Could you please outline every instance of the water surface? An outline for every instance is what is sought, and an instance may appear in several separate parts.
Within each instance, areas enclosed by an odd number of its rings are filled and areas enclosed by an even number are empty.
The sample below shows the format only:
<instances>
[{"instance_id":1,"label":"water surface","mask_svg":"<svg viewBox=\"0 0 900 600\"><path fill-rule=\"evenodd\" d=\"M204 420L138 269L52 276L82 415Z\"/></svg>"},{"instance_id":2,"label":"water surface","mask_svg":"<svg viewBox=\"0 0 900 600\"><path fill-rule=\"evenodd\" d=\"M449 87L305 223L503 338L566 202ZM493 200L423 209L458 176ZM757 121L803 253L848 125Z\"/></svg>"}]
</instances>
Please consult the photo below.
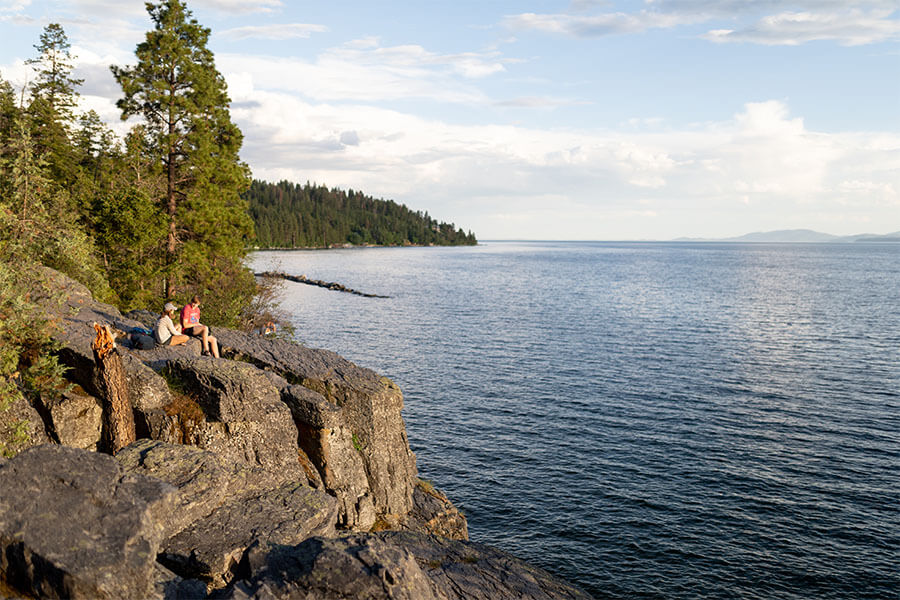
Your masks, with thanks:
<instances>
[{"instance_id":1,"label":"water surface","mask_svg":"<svg viewBox=\"0 0 900 600\"><path fill-rule=\"evenodd\" d=\"M282 299L304 344L333 350L392 379L405 391L404 416L421 475L443 489L468 515L471 539L498 546L573 582L600 598L899 598L900 587L900 244L709 244L497 242L470 248L393 248L254 253L255 270L276 268L391 298L372 299L286 282Z\"/></svg>"}]
</instances>

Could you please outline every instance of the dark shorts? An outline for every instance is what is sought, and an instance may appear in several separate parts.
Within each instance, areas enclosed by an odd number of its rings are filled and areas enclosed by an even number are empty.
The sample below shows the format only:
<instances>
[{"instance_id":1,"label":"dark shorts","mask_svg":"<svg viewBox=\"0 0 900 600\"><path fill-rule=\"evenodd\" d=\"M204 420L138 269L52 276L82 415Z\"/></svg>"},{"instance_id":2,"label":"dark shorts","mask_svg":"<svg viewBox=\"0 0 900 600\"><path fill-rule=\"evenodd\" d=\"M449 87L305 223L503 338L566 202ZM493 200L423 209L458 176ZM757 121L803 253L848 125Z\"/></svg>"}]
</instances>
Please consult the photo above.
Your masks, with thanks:
<instances>
[{"instance_id":1,"label":"dark shorts","mask_svg":"<svg viewBox=\"0 0 900 600\"><path fill-rule=\"evenodd\" d=\"M194 337L202 337L202 333L204 326L195 326L183 330L183 334Z\"/></svg>"}]
</instances>

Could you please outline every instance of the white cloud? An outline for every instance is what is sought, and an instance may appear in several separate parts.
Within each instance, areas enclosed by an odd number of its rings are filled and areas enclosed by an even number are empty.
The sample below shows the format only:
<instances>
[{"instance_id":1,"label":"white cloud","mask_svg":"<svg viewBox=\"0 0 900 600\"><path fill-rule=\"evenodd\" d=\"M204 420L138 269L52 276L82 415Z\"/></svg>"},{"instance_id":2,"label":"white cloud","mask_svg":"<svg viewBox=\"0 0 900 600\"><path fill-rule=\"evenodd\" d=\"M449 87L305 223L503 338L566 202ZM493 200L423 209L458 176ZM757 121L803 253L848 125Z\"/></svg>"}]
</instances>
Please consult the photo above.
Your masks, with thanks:
<instances>
[{"instance_id":1,"label":"white cloud","mask_svg":"<svg viewBox=\"0 0 900 600\"><path fill-rule=\"evenodd\" d=\"M277 40L282 40L298 38L308 38L313 33L325 32L329 30L325 25L296 23L277 24L254 26L245 26L224 30L215 34L222 37L237 40L242 39L257 38Z\"/></svg>"},{"instance_id":2,"label":"white cloud","mask_svg":"<svg viewBox=\"0 0 900 600\"><path fill-rule=\"evenodd\" d=\"M750 2L743 0L645 0L649 9L632 12L611 12L592 15L582 13L592 7L593 2L578 2L572 6L573 13L547 14L526 13L505 17L505 25L516 30L532 30L583 38L640 33L653 29L666 29L712 21L720 21L730 26L711 30L700 37L715 42L744 42L771 45L796 45L818 40L831 40L846 45L871 44L900 37L900 21L896 16L898 5L893 0L795 0L788 2L769 0ZM769 11L779 11L773 14L765 14Z\"/></svg>"},{"instance_id":3,"label":"white cloud","mask_svg":"<svg viewBox=\"0 0 900 600\"><path fill-rule=\"evenodd\" d=\"M508 27L521 30L535 30L551 33L565 34L577 37L596 37L617 34L638 33L657 28L668 28L702 21L706 18L690 14L666 13L643 11L631 14L621 12L596 15L544 14L526 13L507 17L504 22Z\"/></svg>"},{"instance_id":4,"label":"white cloud","mask_svg":"<svg viewBox=\"0 0 900 600\"><path fill-rule=\"evenodd\" d=\"M191 4L195 6L215 10L219 12L233 14L264 13L269 13L281 8L285 5L279 0L192 0Z\"/></svg>"},{"instance_id":5,"label":"white cloud","mask_svg":"<svg viewBox=\"0 0 900 600\"><path fill-rule=\"evenodd\" d=\"M322 53L312 61L296 58L258 56L221 53L216 58L222 72L252 73L255 86L261 89L288 91L321 101L354 101L362 97L371 102L394 100L427 99L443 103L490 104L491 100L468 80L483 78L504 71L504 60L495 53L475 53L441 54L431 52L418 45L382 46L373 37L354 41Z\"/></svg>"},{"instance_id":6,"label":"white cloud","mask_svg":"<svg viewBox=\"0 0 900 600\"><path fill-rule=\"evenodd\" d=\"M868 44L900 38L900 20L891 18L891 11L862 12L854 10L838 12L804 12L782 13L765 17L753 25L737 30L728 29L712 30L702 37L714 42L747 42L768 45L796 45L819 40L832 40L848 46Z\"/></svg>"},{"instance_id":7,"label":"white cloud","mask_svg":"<svg viewBox=\"0 0 900 600\"><path fill-rule=\"evenodd\" d=\"M462 126L362 104L335 105L309 102L284 93L249 90L232 111L246 136L245 158L259 178L316 182L357 189L399 201L475 230L482 238L548 236L573 239L675 237L698 227L697 217L735 221L736 230L828 225L827 214L883 216L885 226L898 228L896 207L900 205L897 175L900 170L900 134L826 134L807 130L802 118L792 117L783 101L749 103L730 120L681 130L660 129L648 124L639 132L562 131L498 125ZM753 221L777 216L780 220L770 223Z\"/></svg>"}]
</instances>

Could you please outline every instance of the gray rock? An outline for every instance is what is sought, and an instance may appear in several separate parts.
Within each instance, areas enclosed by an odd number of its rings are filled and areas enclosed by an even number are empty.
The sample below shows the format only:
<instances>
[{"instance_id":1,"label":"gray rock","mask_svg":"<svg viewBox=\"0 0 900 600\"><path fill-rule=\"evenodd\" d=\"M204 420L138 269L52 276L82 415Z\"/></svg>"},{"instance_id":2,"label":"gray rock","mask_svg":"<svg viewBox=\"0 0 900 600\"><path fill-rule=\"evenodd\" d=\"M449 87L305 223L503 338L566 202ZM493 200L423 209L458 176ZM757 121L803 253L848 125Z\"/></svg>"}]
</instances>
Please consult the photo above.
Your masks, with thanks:
<instances>
[{"instance_id":1,"label":"gray rock","mask_svg":"<svg viewBox=\"0 0 900 600\"><path fill-rule=\"evenodd\" d=\"M157 373L164 371L171 361L186 358L194 358L202 355L202 341L198 338L191 338L185 343L177 346L161 345L156 345L152 350L137 350L132 354Z\"/></svg>"},{"instance_id":2,"label":"gray rock","mask_svg":"<svg viewBox=\"0 0 900 600\"><path fill-rule=\"evenodd\" d=\"M259 540L274 544L293 545L315 535L333 536L336 508L334 498L297 483L286 483L275 489L256 492L236 498L167 541L158 560L179 574L201 578L215 588L223 586L233 578L233 572L243 557L245 551L252 542Z\"/></svg>"},{"instance_id":3,"label":"gray rock","mask_svg":"<svg viewBox=\"0 0 900 600\"><path fill-rule=\"evenodd\" d=\"M400 389L389 380L367 369L361 368L332 352L307 348L284 340L254 336L230 330L219 330L216 334L225 352L275 372L290 382L316 392L329 403L340 410L339 416L315 401L306 406L311 409L318 403L317 409L305 411L292 407L298 426L303 424L312 429L339 429L323 426L338 419L344 431L337 436L340 440L349 432L353 449L362 459L367 481L367 489L354 491L357 498L371 497L377 515L390 523L397 523L412 507L412 495L416 477L415 457L409 446L401 413L403 402ZM316 463L315 451L302 444L310 458ZM342 441L331 448L344 452L348 446ZM349 465L355 459L348 457L343 460ZM323 480L329 479L319 470ZM329 435L322 431L317 436ZM301 397L295 390L294 396Z\"/></svg>"},{"instance_id":4,"label":"gray rock","mask_svg":"<svg viewBox=\"0 0 900 600\"><path fill-rule=\"evenodd\" d=\"M31 447L50 442L44 423L39 413L28 401L25 397L19 396L4 410L0 410L0 453L14 454Z\"/></svg>"},{"instance_id":5,"label":"gray rock","mask_svg":"<svg viewBox=\"0 0 900 600\"><path fill-rule=\"evenodd\" d=\"M335 539L313 538L293 547L277 547L262 545L252 548L248 553L245 565L250 575L250 579L238 583L221 596L237 600L249 598L278 600L297 599L338 600L364 598L368 600L436 600L443 597L436 594L434 587L409 551L369 535L359 534Z\"/></svg>"},{"instance_id":6,"label":"gray rock","mask_svg":"<svg viewBox=\"0 0 900 600\"><path fill-rule=\"evenodd\" d=\"M207 594L207 587L204 582L194 579L185 579L177 575L157 562L154 566L153 581L153 596L165 600L196 600L205 598Z\"/></svg>"},{"instance_id":7,"label":"gray rock","mask_svg":"<svg viewBox=\"0 0 900 600\"><path fill-rule=\"evenodd\" d=\"M433 487L432 483L419 480L413 495L413 508L401 524L398 529L435 535L463 541L468 540L467 519L447 498L443 493Z\"/></svg>"},{"instance_id":8,"label":"gray rock","mask_svg":"<svg viewBox=\"0 0 900 600\"><path fill-rule=\"evenodd\" d=\"M157 523L171 510L175 495L175 489L159 480L125 473L113 457L54 444L30 449L0 465L0 569L7 584L24 593L39 597L92 598L153 598L155 560L163 533Z\"/></svg>"},{"instance_id":9,"label":"gray rock","mask_svg":"<svg viewBox=\"0 0 900 600\"><path fill-rule=\"evenodd\" d=\"M290 409L299 433L299 444L319 473L325 489L338 500L338 526L362 530L369 530L376 521L375 507L359 442L346 424L341 408L329 402L320 394L297 384L283 389L281 395L282 400Z\"/></svg>"},{"instance_id":10,"label":"gray rock","mask_svg":"<svg viewBox=\"0 0 900 600\"><path fill-rule=\"evenodd\" d=\"M454 600L591 600L588 594L566 582L509 554L487 545L409 532L384 532L374 535L380 540L407 550L413 555L425 574L432 582L440 598Z\"/></svg>"},{"instance_id":11,"label":"gray rock","mask_svg":"<svg viewBox=\"0 0 900 600\"><path fill-rule=\"evenodd\" d=\"M381 599L414 598L444 600L589 600L591 596L569 584L508 554L485 545L407 532L383 532L376 534L357 534L334 539L312 538L294 547L257 545L247 551L244 566L246 579L234 583L221 597L232 599L286 600L303 598L334 599L374 598Z\"/></svg>"},{"instance_id":12,"label":"gray rock","mask_svg":"<svg viewBox=\"0 0 900 600\"><path fill-rule=\"evenodd\" d=\"M196 447L180 445L145 439L137 441L119 452L115 458L127 472L156 478L177 487L178 493L173 512L161 523L166 537L174 535L208 515L235 497L257 490L276 487L284 481L265 471L225 460L222 456Z\"/></svg>"},{"instance_id":13,"label":"gray rock","mask_svg":"<svg viewBox=\"0 0 900 600\"><path fill-rule=\"evenodd\" d=\"M259 369L241 362L203 357L195 359L181 359L170 364L170 377L177 379L187 392L191 394L204 413L205 422L199 424L187 442L222 454L226 459L258 466L296 480L306 479L298 460L297 431L289 410L281 401L279 392Z\"/></svg>"},{"instance_id":14,"label":"gray rock","mask_svg":"<svg viewBox=\"0 0 900 600\"><path fill-rule=\"evenodd\" d=\"M313 535L333 535L337 504L332 497L261 469L227 461L220 455L193 447L167 444L150 440L139 440L118 453L116 458L128 472L153 476L178 487L176 507L161 525L170 538L165 544L161 559L179 575L201 578L214 587L220 587L230 579L232 569L240 560L246 548L256 539L274 543L295 544Z\"/></svg>"},{"instance_id":15,"label":"gray rock","mask_svg":"<svg viewBox=\"0 0 900 600\"><path fill-rule=\"evenodd\" d=\"M88 394L80 386L75 387L56 398L41 398L42 409L46 416L51 428L51 436L60 444L88 450L96 451L101 438L102 418L102 406L98 399Z\"/></svg>"},{"instance_id":16,"label":"gray rock","mask_svg":"<svg viewBox=\"0 0 900 600\"><path fill-rule=\"evenodd\" d=\"M138 309L130 311L123 316L128 319L140 323L142 327L152 330L161 314L145 309Z\"/></svg>"}]
</instances>

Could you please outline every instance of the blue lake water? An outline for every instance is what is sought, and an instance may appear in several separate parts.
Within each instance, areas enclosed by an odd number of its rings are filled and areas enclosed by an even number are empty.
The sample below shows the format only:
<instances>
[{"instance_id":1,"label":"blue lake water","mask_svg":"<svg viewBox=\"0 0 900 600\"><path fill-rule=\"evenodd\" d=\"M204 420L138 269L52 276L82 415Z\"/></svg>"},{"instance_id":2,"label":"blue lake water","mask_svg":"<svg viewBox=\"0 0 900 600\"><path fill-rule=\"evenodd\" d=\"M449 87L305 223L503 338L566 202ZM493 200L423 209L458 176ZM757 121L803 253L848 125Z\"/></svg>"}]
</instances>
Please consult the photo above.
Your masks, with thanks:
<instances>
[{"instance_id":1,"label":"blue lake water","mask_svg":"<svg viewBox=\"0 0 900 600\"><path fill-rule=\"evenodd\" d=\"M254 269L273 268L391 297L376 300L285 281L282 298L303 344L327 348L393 379L404 390L406 425L422 478L430 479L467 513L471 539L500 547L571 581L600 598L900 598L900 244L721 244L494 242L468 248L387 248L253 253Z\"/></svg>"}]
</instances>

